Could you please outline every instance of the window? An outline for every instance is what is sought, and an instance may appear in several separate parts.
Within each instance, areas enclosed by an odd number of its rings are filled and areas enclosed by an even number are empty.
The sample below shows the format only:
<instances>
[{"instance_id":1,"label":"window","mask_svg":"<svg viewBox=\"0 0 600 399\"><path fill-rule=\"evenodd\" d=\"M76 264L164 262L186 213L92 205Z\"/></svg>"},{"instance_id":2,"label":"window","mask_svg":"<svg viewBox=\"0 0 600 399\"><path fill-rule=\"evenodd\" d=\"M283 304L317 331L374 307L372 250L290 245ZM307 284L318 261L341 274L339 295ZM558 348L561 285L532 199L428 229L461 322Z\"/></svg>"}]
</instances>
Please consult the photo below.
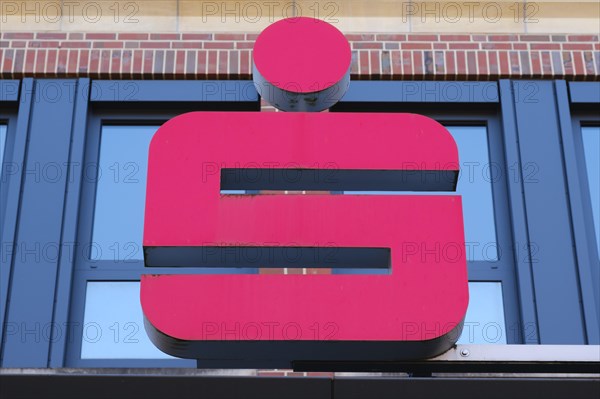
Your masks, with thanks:
<instances>
[{"instance_id":1,"label":"window","mask_svg":"<svg viewBox=\"0 0 600 399\"><path fill-rule=\"evenodd\" d=\"M92 237L91 260L143 260L142 244L146 180L148 161L148 152L151 139L160 126L135 126L131 125L119 126L102 126L100 151L97 174L97 184Z\"/></svg>"},{"instance_id":2,"label":"window","mask_svg":"<svg viewBox=\"0 0 600 399\"><path fill-rule=\"evenodd\" d=\"M0 172L1 174L3 163L4 155L6 138L7 126L5 125L0 125Z\"/></svg>"},{"instance_id":3,"label":"window","mask_svg":"<svg viewBox=\"0 0 600 399\"><path fill-rule=\"evenodd\" d=\"M592 208L593 222L596 240L598 254L600 255L600 153L600 127L582 127L581 130L583 145L589 192Z\"/></svg>"},{"instance_id":4,"label":"window","mask_svg":"<svg viewBox=\"0 0 600 399\"><path fill-rule=\"evenodd\" d=\"M140 282L95 282L87 282L83 328L83 335L81 343L81 359L168 359L172 357L162 352L152 344L145 332L143 323L143 315L139 299Z\"/></svg>"}]
</instances>

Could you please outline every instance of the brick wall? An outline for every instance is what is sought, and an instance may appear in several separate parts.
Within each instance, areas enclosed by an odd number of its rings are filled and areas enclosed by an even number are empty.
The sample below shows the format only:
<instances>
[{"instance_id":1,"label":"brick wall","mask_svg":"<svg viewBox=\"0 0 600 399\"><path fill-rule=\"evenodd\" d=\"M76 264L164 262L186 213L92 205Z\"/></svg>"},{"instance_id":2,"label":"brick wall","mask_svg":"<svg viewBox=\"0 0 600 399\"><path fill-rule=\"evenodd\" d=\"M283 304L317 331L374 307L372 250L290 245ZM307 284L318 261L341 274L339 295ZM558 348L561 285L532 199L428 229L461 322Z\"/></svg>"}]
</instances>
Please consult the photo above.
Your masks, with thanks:
<instances>
[{"instance_id":1,"label":"brick wall","mask_svg":"<svg viewBox=\"0 0 600 399\"><path fill-rule=\"evenodd\" d=\"M257 34L241 33L151 33L3 32L0 37L0 78L20 78L25 76L48 77L86 77L106 79L249 79L251 75L251 51ZM484 80L502 77L545 78L564 78L574 80L598 80L600 73L600 44L596 35L494 34L346 34L353 48L352 79L457 79Z\"/></svg>"}]
</instances>

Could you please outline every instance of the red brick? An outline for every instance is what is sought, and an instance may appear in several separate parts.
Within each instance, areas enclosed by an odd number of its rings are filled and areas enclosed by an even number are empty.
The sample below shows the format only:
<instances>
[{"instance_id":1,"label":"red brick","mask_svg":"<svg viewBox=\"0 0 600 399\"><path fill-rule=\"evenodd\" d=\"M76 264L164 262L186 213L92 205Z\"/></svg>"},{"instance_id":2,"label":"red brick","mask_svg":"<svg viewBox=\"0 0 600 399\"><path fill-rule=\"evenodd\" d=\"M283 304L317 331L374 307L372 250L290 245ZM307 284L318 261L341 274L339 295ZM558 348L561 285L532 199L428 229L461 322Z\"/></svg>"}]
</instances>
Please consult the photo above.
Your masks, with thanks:
<instances>
[{"instance_id":1,"label":"red brick","mask_svg":"<svg viewBox=\"0 0 600 399\"><path fill-rule=\"evenodd\" d=\"M487 41L487 35L473 35L472 38L473 41L479 42L483 42Z\"/></svg>"},{"instance_id":2,"label":"red brick","mask_svg":"<svg viewBox=\"0 0 600 399\"><path fill-rule=\"evenodd\" d=\"M566 75L572 75L574 72L572 56L570 52L562 52L563 68L565 76Z\"/></svg>"},{"instance_id":3,"label":"red brick","mask_svg":"<svg viewBox=\"0 0 600 399\"><path fill-rule=\"evenodd\" d=\"M84 40L84 33L76 32L72 32L68 34L68 40Z\"/></svg>"},{"instance_id":4,"label":"red brick","mask_svg":"<svg viewBox=\"0 0 600 399\"><path fill-rule=\"evenodd\" d=\"M550 41L550 36L548 35L531 35L527 34L529 35L520 35L519 38L520 41L541 41L546 42Z\"/></svg>"},{"instance_id":5,"label":"red brick","mask_svg":"<svg viewBox=\"0 0 600 399\"><path fill-rule=\"evenodd\" d=\"M448 51L446 52L445 53L445 70L446 75L455 75L456 73L455 58L455 53L452 51Z\"/></svg>"},{"instance_id":6,"label":"red brick","mask_svg":"<svg viewBox=\"0 0 600 399\"><path fill-rule=\"evenodd\" d=\"M218 51L214 50L210 51L208 51L207 72L208 77L216 78L217 67L218 65Z\"/></svg>"},{"instance_id":7,"label":"red brick","mask_svg":"<svg viewBox=\"0 0 600 399\"><path fill-rule=\"evenodd\" d=\"M156 34L150 34L150 40L179 40L180 38L180 34L176 33L158 33Z\"/></svg>"},{"instance_id":8,"label":"red brick","mask_svg":"<svg viewBox=\"0 0 600 399\"><path fill-rule=\"evenodd\" d=\"M537 43L533 43L529 45L532 50L560 50L561 46L560 44L556 43L543 43L539 44Z\"/></svg>"},{"instance_id":9,"label":"red brick","mask_svg":"<svg viewBox=\"0 0 600 399\"><path fill-rule=\"evenodd\" d=\"M11 47L14 48L25 48L27 44L27 42L25 41L12 41L11 43Z\"/></svg>"},{"instance_id":10,"label":"red brick","mask_svg":"<svg viewBox=\"0 0 600 399\"><path fill-rule=\"evenodd\" d=\"M79 57L79 51L77 50L70 50L69 53L67 68L67 73L71 75L71 74L75 75L78 71Z\"/></svg>"},{"instance_id":11,"label":"red brick","mask_svg":"<svg viewBox=\"0 0 600 399\"><path fill-rule=\"evenodd\" d=\"M29 47L40 48L58 48L59 46L59 42L57 41L31 41L33 42L29 42Z\"/></svg>"},{"instance_id":12,"label":"red brick","mask_svg":"<svg viewBox=\"0 0 600 399\"><path fill-rule=\"evenodd\" d=\"M205 77L207 73L207 52L205 51L198 51L197 54L197 63L196 69L198 73L201 77Z\"/></svg>"},{"instance_id":13,"label":"red brick","mask_svg":"<svg viewBox=\"0 0 600 399\"><path fill-rule=\"evenodd\" d=\"M413 54L413 60L414 64L413 67L413 71L415 75L423 75L424 73L423 58L423 52L421 51L414 51Z\"/></svg>"},{"instance_id":14,"label":"red brick","mask_svg":"<svg viewBox=\"0 0 600 399\"><path fill-rule=\"evenodd\" d=\"M478 51L477 54L478 74L481 75L488 75L489 73L487 61L487 53L483 51Z\"/></svg>"},{"instance_id":15,"label":"red brick","mask_svg":"<svg viewBox=\"0 0 600 399\"><path fill-rule=\"evenodd\" d=\"M245 34L240 34L218 33L214 35L214 40L237 41L246 39L245 38Z\"/></svg>"},{"instance_id":16,"label":"red brick","mask_svg":"<svg viewBox=\"0 0 600 399\"><path fill-rule=\"evenodd\" d=\"M95 76L99 71L100 57L100 51L98 50L91 50L90 55L90 61L89 72Z\"/></svg>"},{"instance_id":17,"label":"red brick","mask_svg":"<svg viewBox=\"0 0 600 399\"><path fill-rule=\"evenodd\" d=\"M575 73L578 75L584 75L586 71L585 70L585 69L581 52L573 52L572 54Z\"/></svg>"},{"instance_id":18,"label":"red brick","mask_svg":"<svg viewBox=\"0 0 600 399\"><path fill-rule=\"evenodd\" d=\"M8 49L4 51L4 58L2 66L2 71L5 72L12 71L13 62L14 50L10 49ZM8 75L11 76L13 75Z\"/></svg>"},{"instance_id":19,"label":"red brick","mask_svg":"<svg viewBox=\"0 0 600 399\"><path fill-rule=\"evenodd\" d=\"M568 41L572 42L576 41L581 42L598 42L599 38L597 35L569 35L568 37Z\"/></svg>"},{"instance_id":20,"label":"red brick","mask_svg":"<svg viewBox=\"0 0 600 399\"><path fill-rule=\"evenodd\" d=\"M239 52L237 51L232 51L230 52L229 53L229 65L228 72L230 76L237 76L239 73Z\"/></svg>"},{"instance_id":21,"label":"red brick","mask_svg":"<svg viewBox=\"0 0 600 399\"><path fill-rule=\"evenodd\" d=\"M379 41L406 41L406 35L402 34L379 34L377 35L376 36L376 40Z\"/></svg>"},{"instance_id":22,"label":"red brick","mask_svg":"<svg viewBox=\"0 0 600 399\"><path fill-rule=\"evenodd\" d=\"M401 48L407 50L425 50L432 49L432 44L430 43L401 43Z\"/></svg>"},{"instance_id":23,"label":"red brick","mask_svg":"<svg viewBox=\"0 0 600 399\"><path fill-rule=\"evenodd\" d=\"M410 51L402 51L403 75L409 76L412 75L413 71L412 52Z\"/></svg>"},{"instance_id":24,"label":"red brick","mask_svg":"<svg viewBox=\"0 0 600 399\"><path fill-rule=\"evenodd\" d=\"M509 43L503 43L493 42L491 43L481 43L481 48L483 49L487 49L492 50L490 49L501 50L508 50L512 49L512 45Z\"/></svg>"},{"instance_id":25,"label":"red brick","mask_svg":"<svg viewBox=\"0 0 600 399\"><path fill-rule=\"evenodd\" d=\"M123 75L123 77L129 78L133 77L131 76L132 64L133 60L132 59L132 50L124 50L122 51L121 60L121 72Z\"/></svg>"},{"instance_id":26,"label":"red brick","mask_svg":"<svg viewBox=\"0 0 600 399\"><path fill-rule=\"evenodd\" d=\"M345 35L348 41L374 41L375 39L375 35L373 34L347 34Z\"/></svg>"},{"instance_id":27,"label":"red brick","mask_svg":"<svg viewBox=\"0 0 600 399\"><path fill-rule=\"evenodd\" d=\"M541 77L543 73L542 72L541 59L540 52L534 51L532 51L530 55L531 63L531 72L534 76L539 77Z\"/></svg>"},{"instance_id":28,"label":"red brick","mask_svg":"<svg viewBox=\"0 0 600 399\"><path fill-rule=\"evenodd\" d=\"M583 53L583 58L586 70L587 75L595 75L594 66L594 61L592 52L587 52Z\"/></svg>"},{"instance_id":29,"label":"red brick","mask_svg":"<svg viewBox=\"0 0 600 399\"><path fill-rule=\"evenodd\" d=\"M470 35L460 35L456 34L452 35L446 35L442 34L440 37L441 42L442 41L470 41L471 39Z\"/></svg>"},{"instance_id":30,"label":"red brick","mask_svg":"<svg viewBox=\"0 0 600 399\"><path fill-rule=\"evenodd\" d=\"M518 50L527 50L527 47L528 45L524 43L513 43L513 49Z\"/></svg>"},{"instance_id":31,"label":"red brick","mask_svg":"<svg viewBox=\"0 0 600 399\"><path fill-rule=\"evenodd\" d=\"M46 67L48 72L48 76L52 77L57 75L56 74L56 68L58 56L58 51L56 50L48 50L47 57L47 65Z\"/></svg>"},{"instance_id":32,"label":"red brick","mask_svg":"<svg viewBox=\"0 0 600 399\"><path fill-rule=\"evenodd\" d=\"M58 56L57 67L57 71L58 73L62 73L66 72L67 68L68 56L68 50L64 49L66 50L59 50Z\"/></svg>"},{"instance_id":33,"label":"red brick","mask_svg":"<svg viewBox=\"0 0 600 399\"><path fill-rule=\"evenodd\" d=\"M449 43L449 48L458 50L459 49L470 50L479 49L479 44L477 43Z\"/></svg>"},{"instance_id":34,"label":"red brick","mask_svg":"<svg viewBox=\"0 0 600 399\"><path fill-rule=\"evenodd\" d=\"M141 42L140 43L140 48L149 49L165 49L170 48L170 43L168 42L154 42L150 41L144 42L145 41Z\"/></svg>"},{"instance_id":35,"label":"red brick","mask_svg":"<svg viewBox=\"0 0 600 399\"><path fill-rule=\"evenodd\" d=\"M127 41L123 44L126 45L123 47L130 49L136 49L140 47L140 46L139 42L135 41Z\"/></svg>"},{"instance_id":36,"label":"red brick","mask_svg":"<svg viewBox=\"0 0 600 399\"><path fill-rule=\"evenodd\" d=\"M499 60L500 72L501 76L510 76L511 72L511 71L508 58L508 52L502 51L500 52L499 53Z\"/></svg>"},{"instance_id":37,"label":"red brick","mask_svg":"<svg viewBox=\"0 0 600 399\"><path fill-rule=\"evenodd\" d=\"M98 42L93 42L93 47L96 48L111 48L120 49L124 47L124 42L120 41L100 41Z\"/></svg>"},{"instance_id":38,"label":"red brick","mask_svg":"<svg viewBox=\"0 0 600 399\"><path fill-rule=\"evenodd\" d=\"M380 59L380 55L379 51L369 51L370 59L370 65L371 75L374 76L378 76L381 74L380 71L380 65L381 67Z\"/></svg>"},{"instance_id":39,"label":"red brick","mask_svg":"<svg viewBox=\"0 0 600 399\"><path fill-rule=\"evenodd\" d=\"M89 56L90 50L81 50L80 53L79 60L79 64L77 67L77 72L82 74L86 74L90 71L88 71L89 61Z\"/></svg>"},{"instance_id":40,"label":"red brick","mask_svg":"<svg viewBox=\"0 0 600 399\"><path fill-rule=\"evenodd\" d=\"M551 37L553 42L565 42L566 40L566 36L564 35L552 35Z\"/></svg>"},{"instance_id":41,"label":"red brick","mask_svg":"<svg viewBox=\"0 0 600 399\"><path fill-rule=\"evenodd\" d=\"M182 35L182 40L212 40L212 36L214 36L210 33L185 33L183 34Z\"/></svg>"},{"instance_id":42,"label":"red brick","mask_svg":"<svg viewBox=\"0 0 600 399\"><path fill-rule=\"evenodd\" d=\"M370 70L370 64L369 55L367 51L360 51L359 54L359 62L360 68L359 73L362 75L370 75L371 71Z\"/></svg>"},{"instance_id":43,"label":"red brick","mask_svg":"<svg viewBox=\"0 0 600 399\"><path fill-rule=\"evenodd\" d=\"M250 51L245 50L241 50L243 51L240 51L240 74L243 75L249 75L251 72L250 65L251 59L250 55Z\"/></svg>"},{"instance_id":44,"label":"red brick","mask_svg":"<svg viewBox=\"0 0 600 399\"><path fill-rule=\"evenodd\" d=\"M118 39L121 40L148 40L149 36L149 34L145 33L119 33L118 35Z\"/></svg>"},{"instance_id":45,"label":"red brick","mask_svg":"<svg viewBox=\"0 0 600 399\"><path fill-rule=\"evenodd\" d=\"M355 42L353 43L352 44L352 48L357 50L364 49L382 49L383 47L383 43L381 42Z\"/></svg>"},{"instance_id":46,"label":"red brick","mask_svg":"<svg viewBox=\"0 0 600 399\"><path fill-rule=\"evenodd\" d=\"M491 77L496 77L500 75L500 71L497 52L495 51L492 51L488 52L488 66L489 72Z\"/></svg>"},{"instance_id":47,"label":"red brick","mask_svg":"<svg viewBox=\"0 0 600 399\"><path fill-rule=\"evenodd\" d=\"M46 51L46 50L41 49L43 50L37 50L38 53L36 58L35 69L35 73L44 75L46 71L45 72Z\"/></svg>"},{"instance_id":48,"label":"red brick","mask_svg":"<svg viewBox=\"0 0 600 399\"><path fill-rule=\"evenodd\" d=\"M236 42L234 46L238 49L252 49L254 46L254 42Z\"/></svg>"},{"instance_id":49,"label":"red brick","mask_svg":"<svg viewBox=\"0 0 600 399\"><path fill-rule=\"evenodd\" d=\"M514 51L511 51L510 53L509 51L510 69L512 74L518 74L520 70L520 64L519 59L518 52Z\"/></svg>"},{"instance_id":50,"label":"red brick","mask_svg":"<svg viewBox=\"0 0 600 399\"><path fill-rule=\"evenodd\" d=\"M86 33L84 37L88 40L116 40L116 33Z\"/></svg>"},{"instance_id":51,"label":"red brick","mask_svg":"<svg viewBox=\"0 0 600 399\"><path fill-rule=\"evenodd\" d=\"M25 32L4 32L2 36L5 39L31 39L35 38L33 33Z\"/></svg>"},{"instance_id":52,"label":"red brick","mask_svg":"<svg viewBox=\"0 0 600 399\"><path fill-rule=\"evenodd\" d=\"M138 76L142 74L143 70L143 50L133 50L133 58L132 69L132 73L134 76Z\"/></svg>"},{"instance_id":53,"label":"red brick","mask_svg":"<svg viewBox=\"0 0 600 399\"><path fill-rule=\"evenodd\" d=\"M545 75L551 75L552 73L552 64L550 56L550 54L548 51L544 51L542 52L541 53L541 59L542 73Z\"/></svg>"},{"instance_id":54,"label":"red brick","mask_svg":"<svg viewBox=\"0 0 600 399\"><path fill-rule=\"evenodd\" d=\"M154 52L153 50L145 50L144 53L143 69L143 73L144 75L148 75L152 73L153 68Z\"/></svg>"},{"instance_id":55,"label":"red brick","mask_svg":"<svg viewBox=\"0 0 600 399\"><path fill-rule=\"evenodd\" d=\"M438 36L436 35L413 34L412 34L409 34L407 37L408 41L428 41L432 42L438 40Z\"/></svg>"},{"instance_id":56,"label":"red brick","mask_svg":"<svg viewBox=\"0 0 600 399\"><path fill-rule=\"evenodd\" d=\"M36 50L27 50L26 52L25 59L24 72L29 74L34 72L35 62Z\"/></svg>"},{"instance_id":57,"label":"red brick","mask_svg":"<svg viewBox=\"0 0 600 399\"><path fill-rule=\"evenodd\" d=\"M356 75L359 73L358 56L358 51L352 51L351 54L351 75Z\"/></svg>"},{"instance_id":58,"label":"red brick","mask_svg":"<svg viewBox=\"0 0 600 399\"><path fill-rule=\"evenodd\" d=\"M593 46L591 43L587 44L579 43L578 44L574 43L563 43L562 46L563 50L579 50L588 51L593 50Z\"/></svg>"},{"instance_id":59,"label":"red brick","mask_svg":"<svg viewBox=\"0 0 600 399\"><path fill-rule=\"evenodd\" d=\"M459 76L463 76L467 75L467 70L466 55L464 51L457 51L456 53L457 67L457 73Z\"/></svg>"},{"instance_id":60,"label":"red brick","mask_svg":"<svg viewBox=\"0 0 600 399\"><path fill-rule=\"evenodd\" d=\"M469 74L472 75L477 76L477 63L476 52L472 51L468 51L467 54L467 69Z\"/></svg>"},{"instance_id":61,"label":"red brick","mask_svg":"<svg viewBox=\"0 0 600 399\"><path fill-rule=\"evenodd\" d=\"M219 53L218 68L218 72L219 76L223 76L227 75L228 71L228 52L226 51L220 51Z\"/></svg>"},{"instance_id":62,"label":"red brick","mask_svg":"<svg viewBox=\"0 0 600 399\"><path fill-rule=\"evenodd\" d=\"M249 40L254 41L258 38L259 34L253 33L250 33L246 34L246 40Z\"/></svg>"},{"instance_id":63,"label":"red brick","mask_svg":"<svg viewBox=\"0 0 600 399\"><path fill-rule=\"evenodd\" d=\"M0 48L6 48L10 47L10 42L8 41L1 41L0 39ZM39 47L37 46L31 46L34 47Z\"/></svg>"},{"instance_id":64,"label":"red brick","mask_svg":"<svg viewBox=\"0 0 600 399\"><path fill-rule=\"evenodd\" d=\"M448 44L446 43L433 43L433 49L441 50L442 49L446 49L448 48Z\"/></svg>"},{"instance_id":65,"label":"red brick","mask_svg":"<svg viewBox=\"0 0 600 399\"><path fill-rule=\"evenodd\" d=\"M16 77L20 77L22 74L24 65L24 61L25 51L23 50L15 50L15 54L13 62L13 73Z\"/></svg>"},{"instance_id":66,"label":"red brick","mask_svg":"<svg viewBox=\"0 0 600 399\"><path fill-rule=\"evenodd\" d=\"M67 35L66 33L44 32L39 32L35 35L37 39L46 40L65 40L67 39Z\"/></svg>"},{"instance_id":67,"label":"red brick","mask_svg":"<svg viewBox=\"0 0 600 399\"><path fill-rule=\"evenodd\" d=\"M172 78L176 78L172 74L176 74L176 66L177 60L176 62L177 52L175 51L166 51L165 74L168 75L172 76Z\"/></svg>"},{"instance_id":68,"label":"red brick","mask_svg":"<svg viewBox=\"0 0 600 399\"><path fill-rule=\"evenodd\" d=\"M106 49L100 51L100 61L99 76L102 78L109 78L110 76L111 55L111 51Z\"/></svg>"},{"instance_id":69,"label":"red brick","mask_svg":"<svg viewBox=\"0 0 600 399\"><path fill-rule=\"evenodd\" d=\"M82 41L62 41L59 46L61 48L90 48L91 43L90 42Z\"/></svg>"},{"instance_id":70,"label":"red brick","mask_svg":"<svg viewBox=\"0 0 600 399\"><path fill-rule=\"evenodd\" d=\"M518 40L518 36L516 35L490 35L488 38L489 41L499 41L510 42Z\"/></svg>"},{"instance_id":71,"label":"red brick","mask_svg":"<svg viewBox=\"0 0 600 399\"><path fill-rule=\"evenodd\" d=\"M172 48L179 49L187 48L188 49L202 49L203 47L203 42L199 41L176 41L172 43Z\"/></svg>"},{"instance_id":72,"label":"red brick","mask_svg":"<svg viewBox=\"0 0 600 399\"><path fill-rule=\"evenodd\" d=\"M180 77L182 77L185 72L185 51L181 50L180 50L176 52L175 57L175 74L179 76Z\"/></svg>"},{"instance_id":73,"label":"red brick","mask_svg":"<svg viewBox=\"0 0 600 399\"><path fill-rule=\"evenodd\" d=\"M232 42L204 42L204 48L207 49L233 49L234 47L234 43Z\"/></svg>"}]
</instances>

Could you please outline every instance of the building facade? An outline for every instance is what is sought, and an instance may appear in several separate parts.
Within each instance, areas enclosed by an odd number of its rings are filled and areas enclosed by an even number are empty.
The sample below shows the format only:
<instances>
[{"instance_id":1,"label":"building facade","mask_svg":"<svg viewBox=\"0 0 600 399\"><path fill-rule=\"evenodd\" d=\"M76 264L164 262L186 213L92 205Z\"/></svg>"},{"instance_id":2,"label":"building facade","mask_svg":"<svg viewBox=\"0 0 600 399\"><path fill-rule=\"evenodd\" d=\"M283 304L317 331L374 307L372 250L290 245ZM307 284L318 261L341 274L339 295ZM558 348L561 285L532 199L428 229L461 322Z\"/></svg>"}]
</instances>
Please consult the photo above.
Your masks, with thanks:
<instances>
[{"instance_id":1,"label":"building facade","mask_svg":"<svg viewBox=\"0 0 600 399\"><path fill-rule=\"evenodd\" d=\"M579 369L576 355L546 375L544 367L457 368L416 370L415 365L379 365L377 369L352 369L299 371L270 369L214 370L191 359L174 359L155 348L146 336L139 300L139 278L145 273L142 245L148 146L155 131L166 121L188 111L277 112L261 99L252 81L252 48L260 31L279 19L301 15L326 20L343 32L352 46L351 83L347 94L327 112L409 112L429 116L446 126L458 145L461 169L457 191L463 197L470 303L459 344L484 354L500 350L518 357L520 348L548 348L536 363L552 364L554 345L572 345L600 362L600 157L600 3L596 1L498 1L494 2L404 1L112 1L0 1L0 161L0 242L0 391L3 397L70 396L133 397L194 396L201 392L212 397L390 397L403 392L409 397L425 397L455 390L463 397L530 396L537 393L549 397L593 397L600 388L598 362ZM378 267L358 269L310 268L291 262L280 267L216 268L197 269L197 273L369 274L390 272ZM455 256L455 248L427 247L411 242L405 251L433 260ZM223 326L222 334L243 334L240 326ZM159 268L151 273L175 273L171 268ZM339 193L373 195L377 192Z\"/></svg>"}]
</instances>

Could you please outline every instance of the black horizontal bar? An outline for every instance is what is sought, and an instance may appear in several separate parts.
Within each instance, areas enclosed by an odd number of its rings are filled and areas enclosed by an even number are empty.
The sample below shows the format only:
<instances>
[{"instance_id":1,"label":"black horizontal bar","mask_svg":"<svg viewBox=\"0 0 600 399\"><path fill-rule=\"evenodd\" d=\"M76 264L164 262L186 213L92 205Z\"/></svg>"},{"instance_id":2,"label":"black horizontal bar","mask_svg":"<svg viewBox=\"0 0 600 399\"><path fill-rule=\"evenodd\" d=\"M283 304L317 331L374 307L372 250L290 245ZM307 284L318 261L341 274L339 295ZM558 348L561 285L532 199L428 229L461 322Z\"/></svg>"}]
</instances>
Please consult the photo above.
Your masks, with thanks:
<instances>
[{"instance_id":1,"label":"black horizontal bar","mask_svg":"<svg viewBox=\"0 0 600 399\"><path fill-rule=\"evenodd\" d=\"M280 190L303 191L455 191L458 178L458 165L447 165L447 170L366 170L331 169L275 168L221 168L221 190Z\"/></svg>"},{"instance_id":2,"label":"black horizontal bar","mask_svg":"<svg viewBox=\"0 0 600 399\"><path fill-rule=\"evenodd\" d=\"M390 269L390 248L367 248L326 246L318 247L274 246L208 246L186 247L164 246L160 247L144 247L144 258L146 267L224 267L247 268L353 268Z\"/></svg>"}]
</instances>

